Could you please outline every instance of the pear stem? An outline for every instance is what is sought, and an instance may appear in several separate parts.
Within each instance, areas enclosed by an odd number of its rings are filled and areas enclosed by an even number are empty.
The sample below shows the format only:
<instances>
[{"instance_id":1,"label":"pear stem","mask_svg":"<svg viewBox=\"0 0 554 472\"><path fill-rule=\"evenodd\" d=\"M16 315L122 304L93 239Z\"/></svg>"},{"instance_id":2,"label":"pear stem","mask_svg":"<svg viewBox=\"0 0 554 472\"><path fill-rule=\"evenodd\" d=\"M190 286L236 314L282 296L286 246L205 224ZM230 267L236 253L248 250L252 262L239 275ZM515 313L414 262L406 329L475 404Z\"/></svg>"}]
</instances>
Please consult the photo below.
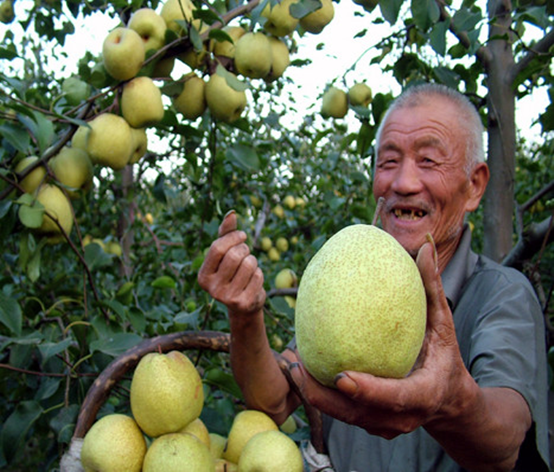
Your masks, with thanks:
<instances>
[{"instance_id":1,"label":"pear stem","mask_svg":"<svg viewBox=\"0 0 554 472\"><path fill-rule=\"evenodd\" d=\"M379 197L376 207L372 223L373 227L377 224L377 220L379 219L381 211L385 202L385 198L383 197Z\"/></svg>"}]
</instances>

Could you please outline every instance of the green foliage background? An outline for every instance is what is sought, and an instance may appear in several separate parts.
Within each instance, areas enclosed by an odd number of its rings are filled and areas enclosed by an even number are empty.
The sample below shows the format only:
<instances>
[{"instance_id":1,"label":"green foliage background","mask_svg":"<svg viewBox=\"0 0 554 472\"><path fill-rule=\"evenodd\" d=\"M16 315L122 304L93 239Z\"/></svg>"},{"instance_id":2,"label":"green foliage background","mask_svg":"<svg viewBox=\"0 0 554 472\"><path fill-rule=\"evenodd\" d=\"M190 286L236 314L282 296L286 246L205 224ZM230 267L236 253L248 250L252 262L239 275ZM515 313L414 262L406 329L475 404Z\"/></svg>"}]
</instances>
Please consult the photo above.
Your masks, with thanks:
<instances>
[{"instance_id":1,"label":"green foliage background","mask_svg":"<svg viewBox=\"0 0 554 472\"><path fill-rule=\"evenodd\" d=\"M283 107L283 87L286 79L270 84L252 83L249 113L231 126L213 121L208 113L194 123L184 122L171 106L153 132L165 146L163 152L151 152L133 168L133 174L96 168L94 189L72 203L77 221L69 243L48 245L19 220L20 196L12 187L14 164L24 156L42 154L68 137L81 122L78 109L68 103L61 92L64 70L53 73L60 48L74 30L73 16L87 16L98 11L124 18L142 6L158 7L158 2L117 0L112 2L36 1L26 16L16 18L29 32L21 43L8 29L0 45L0 139L0 240L2 244L0 286L0 466L6 470L54 470L72 435L79 408L92 381L113 359L147 337L186 330L229 331L225 309L200 289L195 278L225 212L234 209L265 275L265 289L273 295L275 274L289 266L300 276L308 261L329 236L350 223L371 223L375 207L371 190L371 158L375 127L392 96L377 89L370 109L351 109L360 124L354 131L340 121L321 121L312 110L298 127L289 128L287 107ZM408 2L381 0L379 14L359 9L376 23L390 22L392 33L378 44L370 60L390 70L400 85L433 79L464 90L479 104L483 70L469 59L486 16L477 2L462 1L453 19L469 33L469 48L447 42L435 2ZM545 139L537 142L520 141L516 172L516 199L520 206L536 198L523 214L526 226L550 216L554 208L551 191L535 197L554 180L552 134L554 123L551 103L540 117ZM191 355L205 378L207 400L203 418L211 430L225 435L234 414L243 406L225 355L194 351ZM114 82L105 73L98 58L85 51L79 65L79 76L94 87L90 104L93 115L114 106ZM282 296L269 296L266 307L268 337L277 351L293 336L293 312ZM552 311L550 300L554 284L552 250L546 245L524 265L529 274L541 279L547 325ZM538 86L552 87L551 53L532 62L520 79L519 96L525 96ZM521 2L515 12L515 28L523 34L526 24L538 25L546 32L552 27L552 11L532 2ZM262 236L298 238L276 263L271 261L258 245ZM99 414L128 410L128 379L117 386ZM106 253L99 244L82 245L84 235L123 244L122 257ZM283 219L272 211L288 194L303 198L307 205L285 210ZM482 211L471 216L477 250L482 243ZM214 1L213 10L221 14L239 5ZM305 67L311 60L295 56L292 67ZM253 196L263 204L253 205ZM153 224L144 218L150 212Z\"/></svg>"}]
</instances>

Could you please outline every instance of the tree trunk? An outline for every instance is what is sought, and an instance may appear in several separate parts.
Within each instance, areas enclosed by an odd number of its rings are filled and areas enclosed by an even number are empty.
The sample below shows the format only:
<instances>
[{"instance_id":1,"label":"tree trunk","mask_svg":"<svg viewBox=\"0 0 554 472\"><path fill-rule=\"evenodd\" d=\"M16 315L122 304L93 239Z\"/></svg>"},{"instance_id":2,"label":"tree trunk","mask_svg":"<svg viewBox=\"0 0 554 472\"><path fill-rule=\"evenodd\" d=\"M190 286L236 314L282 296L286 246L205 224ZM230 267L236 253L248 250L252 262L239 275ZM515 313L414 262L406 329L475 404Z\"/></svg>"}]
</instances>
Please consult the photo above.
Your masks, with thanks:
<instances>
[{"instance_id":1,"label":"tree trunk","mask_svg":"<svg viewBox=\"0 0 554 472\"><path fill-rule=\"evenodd\" d=\"M516 133L515 124L515 94L509 79L511 70L514 64L514 58L510 40L511 10L510 2L506 0L489 0L490 40L488 46L491 52L487 72L488 100L488 163L491 173L491 177L485 197L484 206L484 254L500 262L512 248L513 238L515 160Z\"/></svg>"}]
</instances>

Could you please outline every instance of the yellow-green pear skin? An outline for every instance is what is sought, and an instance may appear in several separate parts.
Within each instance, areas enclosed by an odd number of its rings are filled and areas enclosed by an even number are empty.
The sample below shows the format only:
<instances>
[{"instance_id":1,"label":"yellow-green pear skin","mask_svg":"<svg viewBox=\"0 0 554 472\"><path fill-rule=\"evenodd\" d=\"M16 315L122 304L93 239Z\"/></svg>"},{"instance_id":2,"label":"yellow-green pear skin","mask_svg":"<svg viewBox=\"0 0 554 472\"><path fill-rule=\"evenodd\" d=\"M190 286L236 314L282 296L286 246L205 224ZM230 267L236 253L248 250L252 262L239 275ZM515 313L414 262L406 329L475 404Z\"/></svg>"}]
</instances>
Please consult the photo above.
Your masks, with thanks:
<instances>
[{"instance_id":1,"label":"yellow-green pear skin","mask_svg":"<svg viewBox=\"0 0 554 472\"><path fill-rule=\"evenodd\" d=\"M246 106L247 100L245 92L236 90L229 85L224 77L214 72L210 77L206 85L205 92L206 103L212 116L216 119L227 123L231 123L235 121L240 117Z\"/></svg>"},{"instance_id":2,"label":"yellow-green pear skin","mask_svg":"<svg viewBox=\"0 0 554 472\"><path fill-rule=\"evenodd\" d=\"M231 462L238 464L241 453L246 444L254 435L263 431L270 431L268 430L278 431L279 429L276 423L266 414L260 411L254 410L244 410L236 414L228 434L227 445L222 457Z\"/></svg>"},{"instance_id":3,"label":"yellow-green pear skin","mask_svg":"<svg viewBox=\"0 0 554 472\"><path fill-rule=\"evenodd\" d=\"M360 82L355 84L349 89L348 94L349 103L353 106L359 106L368 107L372 100L372 90L365 82Z\"/></svg>"},{"instance_id":4,"label":"yellow-green pear skin","mask_svg":"<svg viewBox=\"0 0 554 472\"><path fill-rule=\"evenodd\" d=\"M121 414L109 414L96 421L85 435L81 452L81 462L85 472L140 472L147 449L146 441L142 432L132 417Z\"/></svg>"},{"instance_id":5,"label":"yellow-green pear skin","mask_svg":"<svg viewBox=\"0 0 554 472\"><path fill-rule=\"evenodd\" d=\"M204 423L200 418L196 418L196 419L187 424L184 428L181 429L177 432L183 433L187 433L191 434L195 436L200 440L210 449L211 447L211 438L208 429Z\"/></svg>"},{"instance_id":6,"label":"yellow-green pear skin","mask_svg":"<svg viewBox=\"0 0 554 472\"><path fill-rule=\"evenodd\" d=\"M146 153L148 149L148 137L145 128L131 128L132 148L132 152L131 157L128 164L134 164L138 162Z\"/></svg>"},{"instance_id":7,"label":"yellow-green pear skin","mask_svg":"<svg viewBox=\"0 0 554 472\"><path fill-rule=\"evenodd\" d=\"M156 438L150 445L144 458L142 472L215 472L215 462L207 446L195 436L187 433L168 433Z\"/></svg>"},{"instance_id":8,"label":"yellow-green pear skin","mask_svg":"<svg viewBox=\"0 0 554 472\"><path fill-rule=\"evenodd\" d=\"M161 435L178 431L200 416L204 402L204 395L202 381L196 368L186 355L179 351L172 351L166 354L156 353L150 353L141 358L133 375L130 390L130 403L133 416L143 431L151 437L157 437Z\"/></svg>"},{"instance_id":9,"label":"yellow-green pear skin","mask_svg":"<svg viewBox=\"0 0 554 472\"><path fill-rule=\"evenodd\" d=\"M348 100L348 96L346 92L334 86L330 86L324 93L322 98L321 115L326 118L342 118L347 114L349 105Z\"/></svg>"},{"instance_id":10,"label":"yellow-green pear skin","mask_svg":"<svg viewBox=\"0 0 554 472\"><path fill-rule=\"evenodd\" d=\"M145 59L145 48L144 43L141 37L136 31L129 28L121 27L117 27L108 34L104 40L102 50L103 60L104 66L109 75L115 79L121 81L128 80L136 76L140 70Z\"/></svg>"},{"instance_id":11,"label":"yellow-green pear skin","mask_svg":"<svg viewBox=\"0 0 554 472\"><path fill-rule=\"evenodd\" d=\"M356 224L344 228L332 236L310 260L300 282L297 296L295 320L296 341L299 355L308 372L322 384L332 387L337 374L347 370L359 371L382 377L401 378L407 375L413 367L422 346L426 325L426 295L419 271L413 259L391 235L372 225Z\"/></svg>"},{"instance_id":12,"label":"yellow-green pear skin","mask_svg":"<svg viewBox=\"0 0 554 472\"><path fill-rule=\"evenodd\" d=\"M277 274L274 281L276 289L284 289L296 287L298 282L298 278L296 274L292 269L288 268L284 268Z\"/></svg>"},{"instance_id":13,"label":"yellow-green pear skin","mask_svg":"<svg viewBox=\"0 0 554 472\"><path fill-rule=\"evenodd\" d=\"M299 20L291 15L290 10L291 4L295 3L299 0L281 0L281 1L272 6L269 1L262 11L262 16L266 18L266 22L264 24L264 29L275 37L280 37L287 36L295 30L298 24Z\"/></svg>"},{"instance_id":14,"label":"yellow-green pear skin","mask_svg":"<svg viewBox=\"0 0 554 472\"><path fill-rule=\"evenodd\" d=\"M246 77L253 78L263 78L267 76L271 70L272 60L272 51L269 39L263 32L248 32L241 37L236 43L235 48L234 64L237 72Z\"/></svg>"},{"instance_id":15,"label":"yellow-green pear skin","mask_svg":"<svg viewBox=\"0 0 554 472\"><path fill-rule=\"evenodd\" d=\"M321 0L322 5L319 9L315 10L302 18L299 21L300 26L306 31L313 34L319 34L331 22L334 17L334 8L332 0Z\"/></svg>"},{"instance_id":16,"label":"yellow-green pear skin","mask_svg":"<svg viewBox=\"0 0 554 472\"><path fill-rule=\"evenodd\" d=\"M238 472L257 472L261 471L266 472L302 472L304 464L300 450L294 441L284 433L280 431L265 431L256 434L249 440L242 451L238 464Z\"/></svg>"},{"instance_id":17,"label":"yellow-green pear skin","mask_svg":"<svg viewBox=\"0 0 554 472\"><path fill-rule=\"evenodd\" d=\"M162 120L164 115L164 109L161 91L150 77L140 76L131 80L124 85L121 97L121 109L123 117L129 124L132 128L142 128L154 125Z\"/></svg>"},{"instance_id":18,"label":"yellow-green pear skin","mask_svg":"<svg viewBox=\"0 0 554 472\"><path fill-rule=\"evenodd\" d=\"M57 155L52 158L49 163L52 171L57 181L66 187L69 196L73 199L78 198L79 194L76 190L81 190L88 191L92 185L93 173L93 168L92 163L87 153L83 149L64 146Z\"/></svg>"},{"instance_id":19,"label":"yellow-green pear skin","mask_svg":"<svg viewBox=\"0 0 554 472\"><path fill-rule=\"evenodd\" d=\"M272 51L272 62L270 72L265 78L269 82L273 81L281 77L286 69L290 64L290 56L288 47L283 41L278 38L273 37L269 37L270 44Z\"/></svg>"},{"instance_id":20,"label":"yellow-green pear skin","mask_svg":"<svg viewBox=\"0 0 554 472\"><path fill-rule=\"evenodd\" d=\"M168 28L174 31L178 34L182 34L185 32L182 27L177 21L184 21L191 22L193 19L193 12L195 8L194 4L189 0L166 0L163 4L160 14L165 21Z\"/></svg>"},{"instance_id":21,"label":"yellow-green pear skin","mask_svg":"<svg viewBox=\"0 0 554 472\"><path fill-rule=\"evenodd\" d=\"M27 193L32 194L45 180L47 173L45 168L43 165L39 165L26 175L19 183L20 187ZM36 156L30 156L21 160L14 169L17 174L21 173L30 166L35 163L40 159Z\"/></svg>"},{"instance_id":22,"label":"yellow-green pear skin","mask_svg":"<svg viewBox=\"0 0 554 472\"><path fill-rule=\"evenodd\" d=\"M93 163L98 165L107 166L115 170L119 170L125 167L130 160L133 150L133 142L131 128L125 119L121 116L110 113L104 113L97 116L89 122L90 130L88 134L87 145L87 151Z\"/></svg>"},{"instance_id":23,"label":"yellow-green pear skin","mask_svg":"<svg viewBox=\"0 0 554 472\"><path fill-rule=\"evenodd\" d=\"M132 15L127 25L127 27L136 31L141 37L143 40L146 53L151 50L157 50L165 45L166 21L154 10L146 6L135 11Z\"/></svg>"},{"instance_id":24,"label":"yellow-green pear skin","mask_svg":"<svg viewBox=\"0 0 554 472\"><path fill-rule=\"evenodd\" d=\"M71 232L73 224L73 215L70 201L59 187L49 184L43 184L38 189L36 195L37 200L43 205L45 211L42 224L37 231L42 234L54 237L59 236L63 233L60 228L52 218L56 219L60 224L67 235Z\"/></svg>"},{"instance_id":25,"label":"yellow-green pear skin","mask_svg":"<svg viewBox=\"0 0 554 472\"><path fill-rule=\"evenodd\" d=\"M214 459L218 459L222 458L223 452L225 449L227 441L226 437L219 434L210 432L209 434L210 440L210 451Z\"/></svg>"},{"instance_id":26,"label":"yellow-green pear skin","mask_svg":"<svg viewBox=\"0 0 554 472\"><path fill-rule=\"evenodd\" d=\"M212 40L211 44L214 55L224 57L230 58L234 58L235 52L235 44L246 32L246 30L240 26L227 26L223 29L229 36L233 42L225 41L220 41Z\"/></svg>"},{"instance_id":27,"label":"yellow-green pear skin","mask_svg":"<svg viewBox=\"0 0 554 472\"><path fill-rule=\"evenodd\" d=\"M206 82L200 77L194 73L192 73L187 76L182 78L184 82L183 90L178 96L173 99L173 104L176 110L181 113L184 119L195 120L203 114L206 108L205 90L206 86Z\"/></svg>"}]
</instances>

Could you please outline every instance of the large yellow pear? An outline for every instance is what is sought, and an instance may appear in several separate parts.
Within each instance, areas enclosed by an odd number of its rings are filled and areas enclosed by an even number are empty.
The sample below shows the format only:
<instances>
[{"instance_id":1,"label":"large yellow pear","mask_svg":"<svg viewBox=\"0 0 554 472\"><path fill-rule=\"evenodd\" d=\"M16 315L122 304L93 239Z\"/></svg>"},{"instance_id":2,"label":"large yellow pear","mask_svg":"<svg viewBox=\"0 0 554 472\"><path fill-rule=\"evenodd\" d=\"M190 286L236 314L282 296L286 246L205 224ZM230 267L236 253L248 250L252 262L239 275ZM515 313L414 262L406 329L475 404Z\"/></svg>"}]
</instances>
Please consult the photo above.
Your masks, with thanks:
<instances>
[{"instance_id":1,"label":"large yellow pear","mask_svg":"<svg viewBox=\"0 0 554 472\"><path fill-rule=\"evenodd\" d=\"M181 25L176 21L182 21L191 22L193 19L193 12L195 7L191 0L166 0L162 7L160 14L165 21L167 28L172 30L179 34L183 34L185 31Z\"/></svg>"},{"instance_id":2,"label":"large yellow pear","mask_svg":"<svg viewBox=\"0 0 554 472\"><path fill-rule=\"evenodd\" d=\"M46 169L43 165L39 165L26 175L19 183L19 184L25 192L31 194L44 182L47 173ZM16 173L20 174L31 165L36 163L39 159L37 156L30 156L21 160L14 169Z\"/></svg>"},{"instance_id":3,"label":"large yellow pear","mask_svg":"<svg viewBox=\"0 0 554 472\"><path fill-rule=\"evenodd\" d=\"M38 228L38 232L52 238L52 242L57 242L59 237L63 238L61 229L55 221L56 219L67 235L71 232L73 224L73 215L70 201L59 187L49 184L44 184L37 189L36 198L44 207L45 212L43 216L43 220L42 225Z\"/></svg>"},{"instance_id":4,"label":"large yellow pear","mask_svg":"<svg viewBox=\"0 0 554 472\"><path fill-rule=\"evenodd\" d=\"M426 296L420 274L414 260L391 235L372 225L356 224L344 228L330 238L319 250L309 262L300 282L297 297L295 321L296 338L299 355L307 370L324 385L333 386L336 375L345 370L360 371L383 377L401 378L408 374L416 361L424 339L426 323Z\"/></svg>"},{"instance_id":5,"label":"large yellow pear","mask_svg":"<svg viewBox=\"0 0 554 472\"><path fill-rule=\"evenodd\" d=\"M359 82L350 87L348 91L348 95L349 103L353 106L360 106L367 107L371 103L372 97L372 91L370 87L364 82Z\"/></svg>"},{"instance_id":6,"label":"large yellow pear","mask_svg":"<svg viewBox=\"0 0 554 472\"><path fill-rule=\"evenodd\" d=\"M127 27L134 30L139 34L143 41L145 50L147 52L151 50L157 50L165 45L166 21L154 10L146 6L135 11L132 15L128 23Z\"/></svg>"},{"instance_id":7,"label":"large yellow pear","mask_svg":"<svg viewBox=\"0 0 554 472\"><path fill-rule=\"evenodd\" d=\"M206 103L212 116L216 119L224 122L231 123L235 121L240 117L246 106L247 100L245 92L236 90L229 85L224 77L214 72L210 77L206 85L205 92Z\"/></svg>"},{"instance_id":8,"label":"large yellow pear","mask_svg":"<svg viewBox=\"0 0 554 472\"><path fill-rule=\"evenodd\" d=\"M297 0L281 0L271 7L271 2L267 3L262 12L262 16L266 18L266 22L264 24L264 29L271 34L277 37L287 36L295 30L298 24L299 20L291 15L290 10L291 4L299 2Z\"/></svg>"},{"instance_id":9,"label":"large yellow pear","mask_svg":"<svg viewBox=\"0 0 554 472\"><path fill-rule=\"evenodd\" d=\"M176 110L181 113L184 119L194 120L203 115L206 108L206 101L205 96L206 82L200 77L194 73L192 73L182 78L184 83L182 92L178 96L173 99L173 104Z\"/></svg>"},{"instance_id":10,"label":"large yellow pear","mask_svg":"<svg viewBox=\"0 0 554 472\"><path fill-rule=\"evenodd\" d=\"M93 171L93 166L87 152L79 148L75 148L66 146L61 149L59 153L51 159L49 163L52 171L57 181L66 187L70 198L78 198L79 194L76 190L82 190L87 191L92 187Z\"/></svg>"},{"instance_id":11,"label":"large yellow pear","mask_svg":"<svg viewBox=\"0 0 554 472\"><path fill-rule=\"evenodd\" d=\"M270 37L269 39L272 51L272 61L270 71L266 78L267 81L272 81L282 76L287 67L290 65L290 57L289 50L287 46L283 41L278 38L274 37Z\"/></svg>"},{"instance_id":12,"label":"large yellow pear","mask_svg":"<svg viewBox=\"0 0 554 472\"><path fill-rule=\"evenodd\" d=\"M278 427L274 421L266 414L260 411L254 410L244 410L235 415L227 440L227 445L222 457L231 462L238 464L241 453L246 444L255 434L269 430L278 431Z\"/></svg>"},{"instance_id":13,"label":"large yellow pear","mask_svg":"<svg viewBox=\"0 0 554 472\"><path fill-rule=\"evenodd\" d=\"M263 78L267 76L271 70L272 60L272 51L269 39L263 32L248 32L241 37L236 43L235 48L234 64L238 73L250 78Z\"/></svg>"},{"instance_id":14,"label":"large yellow pear","mask_svg":"<svg viewBox=\"0 0 554 472\"><path fill-rule=\"evenodd\" d=\"M161 436L155 439L150 446L144 458L142 472L215 472L215 462L211 455L208 447L194 435L186 433L169 433Z\"/></svg>"},{"instance_id":15,"label":"large yellow pear","mask_svg":"<svg viewBox=\"0 0 554 472\"><path fill-rule=\"evenodd\" d=\"M229 36L233 42L225 41L220 41L212 40L211 45L214 55L219 56L230 58L234 58L235 52L235 44L246 32L246 30L240 26L227 26L223 29Z\"/></svg>"},{"instance_id":16,"label":"large yellow pear","mask_svg":"<svg viewBox=\"0 0 554 472\"><path fill-rule=\"evenodd\" d=\"M336 87L330 86L324 93L322 98L321 115L326 118L332 117L333 118L342 118L348 113L348 96L346 92Z\"/></svg>"},{"instance_id":17,"label":"large yellow pear","mask_svg":"<svg viewBox=\"0 0 554 472\"><path fill-rule=\"evenodd\" d=\"M164 115L164 109L161 91L150 77L140 76L131 80L124 85L121 97L121 107L122 115L132 128L142 128L151 126L161 121Z\"/></svg>"},{"instance_id":18,"label":"large yellow pear","mask_svg":"<svg viewBox=\"0 0 554 472\"><path fill-rule=\"evenodd\" d=\"M119 170L125 167L130 160L133 150L133 142L131 128L125 119L121 116L110 113L104 113L99 115L89 122L90 129L87 140L87 151L93 163L109 167L115 170Z\"/></svg>"},{"instance_id":19,"label":"large yellow pear","mask_svg":"<svg viewBox=\"0 0 554 472\"><path fill-rule=\"evenodd\" d=\"M331 22L334 17L334 8L332 0L320 0L322 4L320 8L312 12L300 19L299 23L302 28L306 31L313 34L318 34Z\"/></svg>"},{"instance_id":20,"label":"large yellow pear","mask_svg":"<svg viewBox=\"0 0 554 472\"><path fill-rule=\"evenodd\" d=\"M238 464L238 472L257 472L261 471L266 472L303 472L303 458L299 448L291 438L281 431L264 431L253 436L247 443L242 451Z\"/></svg>"},{"instance_id":21,"label":"large yellow pear","mask_svg":"<svg viewBox=\"0 0 554 472\"><path fill-rule=\"evenodd\" d=\"M204 402L204 396L202 382L198 371L186 355L179 351L172 351L166 354L156 353L149 353L142 358L137 366L132 379L130 390L130 402L133 415L142 430L151 437L157 437L164 434L178 431L200 416Z\"/></svg>"},{"instance_id":22,"label":"large yellow pear","mask_svg":"<svg viewBox=\"0 0 554 472\"><path fill-rule=\"evenodd\" d=\"M143 434L136 423L131 417L121 414L109 414L96 421L85 435L81 452L81 462L85 472L140 472L147 448L146 442Z\"/></svg>"},{"instance_id":23,"label":"large yellow pear","mask_svg":"<svg viewBox=\"0 0 554 472\"><path fill-rule=\"evenodd\" d=\"M108 34L103 42L102 53L104 66L106 70L114 79L122 81L131 79L137 75L140 70L145 59L145 48L143 40L139 34L133 29L122 27L117 27Z\"/></svg>"}]
</instances>

